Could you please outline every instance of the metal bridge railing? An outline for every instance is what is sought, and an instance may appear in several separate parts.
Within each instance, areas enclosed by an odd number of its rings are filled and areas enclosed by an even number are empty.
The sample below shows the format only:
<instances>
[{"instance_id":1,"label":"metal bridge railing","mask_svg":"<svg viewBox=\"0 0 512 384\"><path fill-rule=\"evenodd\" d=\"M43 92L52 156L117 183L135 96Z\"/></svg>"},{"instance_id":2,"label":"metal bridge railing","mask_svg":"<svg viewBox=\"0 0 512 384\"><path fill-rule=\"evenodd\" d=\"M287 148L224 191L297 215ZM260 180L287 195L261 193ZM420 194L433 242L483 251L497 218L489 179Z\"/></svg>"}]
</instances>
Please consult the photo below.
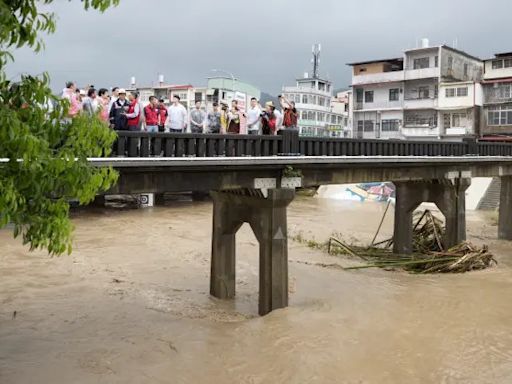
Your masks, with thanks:
<instances>
[{"instance_id":1,"label":"metal bridge railing","mask_svg":"<svg viewBox=\"0 0 512 384\"><path fill-rule=\"evenodd\" d=\"M466 139L460 142L448 141L424 141L338 138L320 137L300 137L296 131L284 131L279 132L278 136L254 135L185 134L173 133L118 132L118 137L114 145L112 156L131 157L204 157L285 156L289 155L300 156L512 156L512 143L495 143L481 142L471 139Z\"/></svg>"}]
</instances>

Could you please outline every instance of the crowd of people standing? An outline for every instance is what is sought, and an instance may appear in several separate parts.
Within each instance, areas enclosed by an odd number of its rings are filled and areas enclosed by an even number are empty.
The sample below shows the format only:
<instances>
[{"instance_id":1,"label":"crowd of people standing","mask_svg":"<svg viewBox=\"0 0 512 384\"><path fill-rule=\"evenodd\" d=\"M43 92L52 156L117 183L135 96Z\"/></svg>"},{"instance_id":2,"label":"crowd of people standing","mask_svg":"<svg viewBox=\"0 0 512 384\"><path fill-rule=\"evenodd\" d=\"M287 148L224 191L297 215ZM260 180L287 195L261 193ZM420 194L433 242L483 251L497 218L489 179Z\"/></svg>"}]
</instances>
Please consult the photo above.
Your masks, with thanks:
<instances>
[{"instance_id":1,"label":"crowd of people standing","mask_svg":"<svg viewBox=\"0 0 512 384\"><path fill-rule=\"evenodd\" d=\"M164 100L151 95L148 105L142 106L137 92L128 92L123 88L114 87L110 93L106 88L102 88L97 91L94 86L89 86L84 89L78 89L74 82L68 82L62 93L62 97L68 100L70 105L67 119L72 119L81 113L91 116L96 115L113 129L120 131L138 131L153 132L235 134L245 133L253 135L275 135L279 129L297 129L298 114L293 101L289 101L285 97L279 96L279 103L283 111L279 111L272 101L266 102L263 107L255 97L251 99L249 108L245 111L240 108L237 100L233 100L230 107L227 101L214 102L211 111L206 112L201 101L196 101L193 109L188 113L178 95L174 95L169 106L165 105Z\"/></svg>"}]
</instances>

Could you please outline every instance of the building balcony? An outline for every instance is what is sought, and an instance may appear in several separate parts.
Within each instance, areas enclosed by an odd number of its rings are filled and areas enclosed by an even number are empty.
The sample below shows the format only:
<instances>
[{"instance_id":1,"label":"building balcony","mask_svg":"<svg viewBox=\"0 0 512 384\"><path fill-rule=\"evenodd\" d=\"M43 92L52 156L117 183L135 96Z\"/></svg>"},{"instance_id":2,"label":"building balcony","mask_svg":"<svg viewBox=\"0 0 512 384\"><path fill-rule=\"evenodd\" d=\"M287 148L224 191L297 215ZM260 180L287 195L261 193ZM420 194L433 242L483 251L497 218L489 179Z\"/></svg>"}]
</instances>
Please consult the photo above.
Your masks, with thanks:
<instances>
[{"instance_id":1,"label":"building balcony","mask_svg":"<svg viewBox=\"0 0 512 384\"><path fill-rule=\"evenodd\" d=\"M433 68L413 69L409 69L405 71L405 80L413 80L431 78L436 78L440 77L440 69L435 67Z\"/></svg>"},{"instance_id":2,"label":"building balcony","mask_svg":"<svg viewBox=\"0 0 512 384\"><path fill-rule=\"evenodd\" d=\"M287 86L282 88L282 92L285 93L298 93L305 94L303 93L318 95L326 97L332 97L332 93L330 92L325 91L321 91L311 87L307 87Z\"/></svg>"},{"instance_id":3,"label":"building balcony","mask_svg":"<svg viewBox=\"0 0 512 384\"><path fill-rule=\"evenodd\" d=\"M354 102L354 111L360 111L391 110L403 109L403 101L400 100L396 101L389 101L365 102Z\"/></svg>"},{"instance_id":4,"label":"building balcony","mask_svg":"<svg viewBox=\"0 0 512 384\"><path fill-rule=\"evenodd\" d=\"M406 98L404 101L404 109L408 109L412 110L419 109L432 109L437 108L438 104L438 99L436 98L415 98L417 99L410 98Z\"/></svg>"},{"instance_id":5,"label":"building balcony","mask_svg":"<svg viewBox=\"0 0 512 384\"><path fill-rule=\"evenodd\" d=\"M385 72L369 74L357 75L353 76L352 81L353 86L369 84L385 83L390 82L400 82L404 80L404 71L393 71L391 72Z\"/></svg>"},{"instance_id":6,"label":"building balcony","mask_svg":"<svg viewBox=\"0 0 512 384\"><path fill-rule=\"evenodd\" d=\"M305 110L309 110L327 113L333 113L331 107L329 106L321 106L316 104L312 104L296 103L296 109L299 111Z\"/></svg>"},{"instance_id":7,"label":"building balcony","mask_svg":"<svg viewBox=\"0 0 512 384\"><path fill-rule=\"evenodd\" d=\"M503 104L512 103L512 97L505 98L493 96L485 95L484 98L484 105L501 104Z\"/></svg>"},{"instance_id":8,"label":"building balcony","mask_svg":"<svg viewBox=\"0 0 512 384\"><path fill-rule=\"evenodd\" d=\"M406 138L417 138L436 137L440 135L439 127L435 126L431 126L433 127L402 127L401 132L402 135Z\"/></svg>"}]
</instances>

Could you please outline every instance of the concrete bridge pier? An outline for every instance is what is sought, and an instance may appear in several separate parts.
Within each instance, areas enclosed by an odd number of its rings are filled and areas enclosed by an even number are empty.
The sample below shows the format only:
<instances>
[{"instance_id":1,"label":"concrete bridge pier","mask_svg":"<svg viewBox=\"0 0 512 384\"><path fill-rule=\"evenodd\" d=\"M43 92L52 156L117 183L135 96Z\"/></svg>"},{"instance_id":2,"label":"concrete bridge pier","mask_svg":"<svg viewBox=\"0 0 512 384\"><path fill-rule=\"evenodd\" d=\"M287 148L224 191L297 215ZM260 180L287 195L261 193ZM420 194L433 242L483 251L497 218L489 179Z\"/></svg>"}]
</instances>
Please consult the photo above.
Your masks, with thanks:
<instances>
[{"instance_id":1,"label":"concrete bridge pier","mask_svg":"<svg viewBox=\"0 0 512 384\"><path fill-rule=\"evenodd\" d=\"M444 214L445 218L446 231L445 236L442 240L445 247L450 248L460 243L466 239L465 201L465 192L472 180L465 178L456 178L454 179L440 179L424 181L415 181L395 182L396 190L396 198L394 232L394 246L393 251L397 254L410 254L413 250L413 214L415 209L423 202L431 202L436 204L440 211Z\"/></svg>"},{"instance_id":2,"label":"concrete bridge pier","mask_svg":"<svg viewBox=\"0 0 512 384\"><path fill-rule=\"evenodd\" d=\"M508 240L512 240L512 176L501 176L501 189L500 198L499 213L498 236L499 239Z\"/></svg>"},{"instance_id":3,"label":"concrete bridge pier","mask_svg":"<svg viewBox=\"0 0 512 384\"><path fill-rule=\"evenodd\" d=\"M273 310L288 306L288 259L287 236L287 207L295 197L295 191L291 189L269 189L266 198L261 190L246 189L211 193L213 200L213 225L211 271L210 292L212 296L222 299L231 299L235 297L235 265L236 257L235 234L245 221L249 223L259 243L259 315L265 315Z\"/></svg>"}]
</instances>

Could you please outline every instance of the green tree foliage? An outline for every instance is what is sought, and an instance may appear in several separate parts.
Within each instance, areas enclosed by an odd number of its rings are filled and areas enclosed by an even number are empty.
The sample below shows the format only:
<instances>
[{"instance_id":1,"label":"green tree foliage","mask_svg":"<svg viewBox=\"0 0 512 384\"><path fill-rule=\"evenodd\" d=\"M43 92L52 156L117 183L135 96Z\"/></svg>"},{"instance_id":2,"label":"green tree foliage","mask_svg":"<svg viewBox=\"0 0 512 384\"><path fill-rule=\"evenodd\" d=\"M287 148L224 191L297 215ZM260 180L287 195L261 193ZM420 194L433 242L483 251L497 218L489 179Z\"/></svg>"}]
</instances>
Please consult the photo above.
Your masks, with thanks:
<instances>
[{"instance_id":1,"label":"green tree foliage","mask_svg":"<svg viewBox=\"0 0 512 384\"><path fill-rule=\"evenodd\" d=\"M93 200L97 192L107 190L116 182L117 174L111 168L96 168L87 163L87 158L108 155L116 136L105 124L95 117L80 116L67 123L64 119L67 115L69 103L53 95L49 87L49 79L46 74L38 77L24 75L19 82L14 83L8 80L5 73L7 61L12 60L11 50L27 46L38 52L43 46L39 34L55 32L55 19L53 14L39 11L42 5L49 4L54 0L0 0L0 229L10 223L14 226L14 237L22 236L24 244L29 244L31 250L41 248L54 255L71 252L72 226L69 216L69 199L78 199L82 205ZM120 0L81 0L85 10L92 8L102 12Z\"/></svg>"}]
</instances>

